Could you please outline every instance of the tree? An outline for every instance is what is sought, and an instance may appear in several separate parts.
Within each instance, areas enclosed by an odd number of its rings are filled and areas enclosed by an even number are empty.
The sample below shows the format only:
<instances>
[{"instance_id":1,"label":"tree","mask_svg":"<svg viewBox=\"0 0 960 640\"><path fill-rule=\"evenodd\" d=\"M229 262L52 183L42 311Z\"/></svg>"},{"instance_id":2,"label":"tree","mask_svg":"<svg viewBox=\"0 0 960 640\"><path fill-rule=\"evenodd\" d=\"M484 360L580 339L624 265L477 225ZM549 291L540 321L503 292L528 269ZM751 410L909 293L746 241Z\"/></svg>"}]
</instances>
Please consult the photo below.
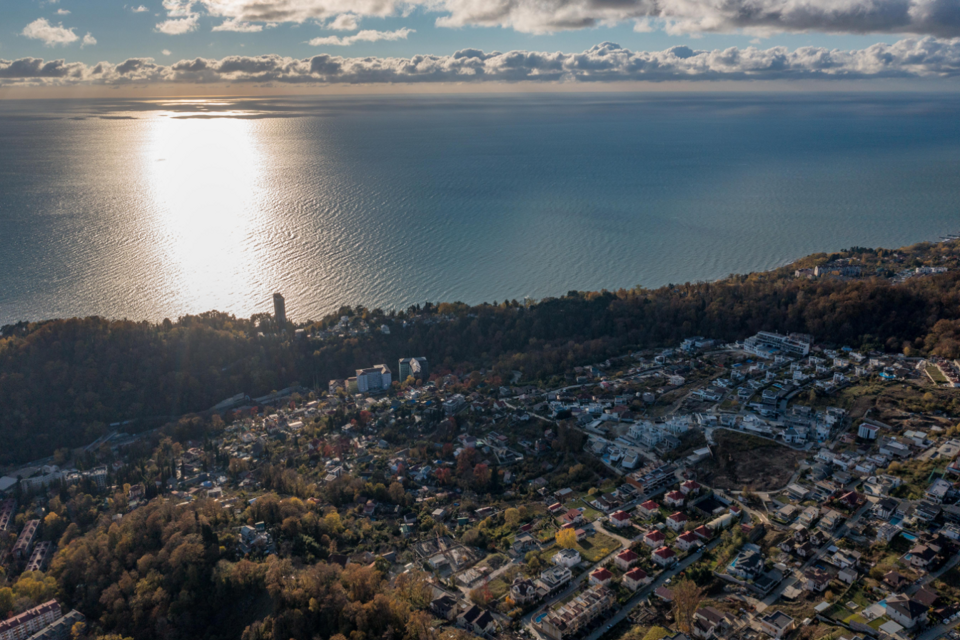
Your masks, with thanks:
<instances>
[{"instance_id":1,"label":"tree","mask_svg":"<svg viewBox=\"0 0 960 640\"><path fill-rule=\"evenodd\" d=\"M689 634L692 629L694 616L703 597L703 589L690 579L683 579L672 588L673 594L673 607L675 620L679 631Z\"/></svg>"},{"instance_id":2,"label":"tree","mask_svg":"<svg viewBox=\"0 0 960 640\"><path fill-rule=\"evenodd\" d=\"M556 535L556 542L559 547L564 549L573 548L577 542L577 538L576 531L572 528L568 528L559 530Z\"/></svg>"},{"instance_id":3,"label":"tree","mask_svg":"<svg viewBox=\"0 0 960 640\"><path fill-rule=\"evenodd\" d=\"M391 502L395 504L401 505L405 503L406 493L402 485L398 482L394 482L389 486L388 493Z\"/></svg>"},{"instance_id":4,"label":"tree","mask_svg":"<svg viewBox=\"0 0 960 640\"><path fill-rule=\"evenodd\" d=\"M520 511L516 508L507 508L504 513L504 523L511 527L515 527L519 524L520 520Z\"/></svg>"}]
</instances>

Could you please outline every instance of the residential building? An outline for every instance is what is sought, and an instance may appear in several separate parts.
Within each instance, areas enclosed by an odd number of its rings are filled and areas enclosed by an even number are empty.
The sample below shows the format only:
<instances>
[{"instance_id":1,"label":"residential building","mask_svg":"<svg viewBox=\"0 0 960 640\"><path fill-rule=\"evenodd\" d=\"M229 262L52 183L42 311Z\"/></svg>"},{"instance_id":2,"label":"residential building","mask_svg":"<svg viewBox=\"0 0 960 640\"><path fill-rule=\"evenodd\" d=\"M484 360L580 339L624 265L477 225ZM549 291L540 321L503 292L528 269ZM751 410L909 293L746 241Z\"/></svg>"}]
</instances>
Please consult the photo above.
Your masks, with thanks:
<instances>
[{"instance_id":1,"label":"residential building","mask_svg":"<svg viewBox=\"0 0 960 640\"><path fill-rule=\"evenodd\" d=\"M876 440L879 432L879 427L868 423L862 423L858 429L858 437L862 439L872 440Z\"/></svg>"},{"instance_id":2,"label":"residential building","mask_svg":"<svg viewBox=\"0 0 960 640\"><path fill-rule=\"evenodd\" d=\"M15 559L22 562L27 560L31 553L39 531L40 520L30 520L25 524L24 528L19 535L12 552Z\"/></svg>"},{"instance_id":3,"label":"residential building","mask_svg":"<svg viewBox=\"0 0 960 640\"><path fill-rule=\"evenodd\" d=\"M413 357L409 358L403 358L399 360L398 373L398 382L403 383L409 377L426 381L429 377L429 368L427 358L423 357Z\"/></svg>"},{"instance_id":4,"label":"residential building","mask_svg":"<svg viewBox=\"0 0 960 640\"><path fill-rule=\"evenodd\" d=\"M692 531L684 532L676 539L675 543L678 549L685 552L692 550L701 544L699 535Z\"/></svg>"},{"instance_id":5,"label":"residential building","mask_svg":"<svg viewBox=\"0 0 960 640\"><path fill-rule=\"evenodd\" d=\"M581 556L578 550L570 548L568 549L561 549L558 553L554 555L552 561L556 564L571 568L575 566L581 562Z\"/></svg>"},{"instance_id":6,"label":"residential building","mask_svg":"<svg viewBox=\"0 0 960 640\"><path fill-rule=\"evenodd\" d=\"M30 556L25 569L26 572L37 571L45 571L53 551L52 542L47 541L37 543Z\"/></svg>"},{"instance_id":7,"label":"residential building","mask_svg":"<svg viewBox=\"0 0 960 640\"><path fill-rule=\"evenodd\" d=\"M655 514L659 513L659 506L654 500L647 500L636 508L637 513L643 518L650 518Z\"/></svg>"},{"instance_id":8,"label":"residential building","mask_svg":"<svg viewBox=\"0 0 960 640\"><path fill-rule=\"evenodd\" d=\"M643 536L643 543L652 549L656 549L661 547L667 536L663 532L656 529L654 529Z\"/></svg>"},{"instance_id":9,"label":"residential building","mask_svg":"<svg viewBox=\"0 0 960 640\"><path fill-rule=\"evenodd\" d=\"M630 549L625 549L615 556L615 565L624 571L628 570L639 560L639 556L635 552Z\"/></svg>"},{"instance_id":10,"label":"residential building","mask_svg":"<svg viewBox=\"0 0 960 640\"><path fill-rule=\"evenodd\" d=\"M537 597L537 590L533 581L517 576L514 580L510 588L511 597L516 603L521 604L535 600Z\"/></svg>"},{"instance_id":11,"label":"residential building","mask_svg":"<svg viewBox=\"0 0 960 640\"><path fill-rule=\"evenodd\" d=\"M458 616L457 620L458 626L478 635L483 636L493 633L496 629L496 624L495 620L490 612L475 605L474 604Z\"/></svg>"},{"instance_id":12,"label":"residential building","mask_svg":"<svg viewBox=\"0 0 960 640\"><path fill-rule=\"evenodd\" d=\"M392 382L390 369L384 364L378 364L373 367L364 369L358 369L356 372L356 379L357 389L359 393L365 393L381 391L390 388Z\"/></svg>"},{"instance_id":13,"label":"residential building","mask_svg":"<svg viewBox=\"0 0 960 640\"><path fill-rule=\"evenodd\" d=\"M778 354L798 356L808 356L812 342L812 336L797 334L783 335L773 332L762 331L744 341L743 345L744 351L763 358L771 358Z\"/></svg>"},{"instance_id":14,"label":"residential building","mask_svg":"<svg viewBox=\"0 0 960 640\"><path fill-rule=\"evenodd\" d=\"M273 301L275 314L275 321L279 330L283 330L286 324L285 303L284 297L278 292L273 294Z\"/></svg>"},{"instance_id":15,"label":"residential building","mask_svg":"<svg viewBox=\"0 0 960 640\"><path fill-rule=\"evenodd\" d=\"M664 502L668 505L674 507L678 507L683 506L685 499L684 494L679 491L671 491L664 496Z\"/></svg>"},{"instance_id":16,"label":"residential building","mask_svg":"<svg viewBox=\"0 0 960 640\"><path fill-rule=\"evenodd\" d=\"M562 565L558 565L543 571L540 576L539 581L544 587L548 593L557 591L572 579L572 571L566 566Z\"/></svg>"},{"instance_id":17,"label":"residential building","mask_svg":"<svg viewBox=\"0 0 960 640\"><path fill-rule=\"evenodd\" d=\"M458 607L456 599L449 595L445 594L432 600L430 607L431 611L441 619L451 621L456 617Z\"/></svg>"},{"instance_id":18,"label":"residential building","mask_svg":"<svg viewBox=\"0 0 960 640\"><path fill-rule=\"evenodd\" d=\"M736 577L746 580L750 580L754 579L762 572L764 564L763 559L760 552L754 548L745 548L738 554L727 568L727 572Z\"/></svg>"},{"instance_id":19,"label":"residential building","mask_svg":"<svg viewBox=\"0 0 960 640\"><path fill-rule=\"evenodd\" d=\"M669 567L677 562L677 557L675 552L668 547L664 546L653 551L652 556L652 561L662 567Z\"/></svg>"},{"instance_id":20,"label":"residential building","mask_svg":"<svg viewBox=\"0 0 960 640\"><path fill-rule=\"evenodd\" d=\"M604 567L600 567L590 573L589 578L590 585L609 586L613 578L613 574L609 570Z\"/></svg>"},{"instance_id":21,"label":"residential building","mask_svg":"<svg viewBox=\"0 0 960 640\"><path fill-rule=\"evenodd\" d=\"M575 635L610 608L616 604L614 593L605 587L595 585L577 597L551 612L540 621L538 629L542 634L553 640L563 640Z\"/></svg>"},{"instance_id":22,"label":"residential building","mask_svg":"<svg viewBox=\"0 0 960 640\"><path fill-rule=\"evenodd\" d=\"M635 591L642 586L649 583L652 580L643 569L636 567L627 572L624 576L623 581L624 586L631 591Z\"/></svg>"},{"instance_id":23,"label":"residential building","mask_svg":"<svg viewBox=\"0 0 960 640\"><path fill-rule=\"evenodd\" d=\"M710 640L718 635L722 627L726 626L726 618L723 613L712 607L705 607L696 611L693 622L692 634L697 638L704 640Z\"/></svg>"},{"instance_id":24,"label":"residential building","mask_svg":"<svg viewBox=\"0 0 960 640\"><path fill-rule=\"evenodd\" d=\"M51 600L9 619L0 621L0 640L23 640L53 623L62 617L60 605L56 600Z\"/></svg>"},{"instance_id":25,"label":"residential building","mask_svg":"<svg viewBox=\"0 0 960 640\"><path fill-rule=\"evenodd\" d=\"M666 525L675 532L679 532L683 530L689 518L683 512L675 512L668 517L666 521Z\"/></svg>"},{"instance_id":26,"label":"residential building","mask_svg":"<svg viewBox=\"0 0 960 640\"><path fill-rule=\"evenodd\" d=\"M613 513L609 518L610 525L615 528L624 528L631 525L630 516L626 512L619 510Z\"/></svg>"},{"instance_id":27,"label":"residential building","mask_svg":"<svg viewBox=\"0 0 960 640\"><path fill-rule=\"evenodd\" d=\"M908 596L902 595L895 595L887 598L887 603L886 614L893 620L905 628L911 629L919 623L926 622L928 607Z\"/></svg>"},{"instance_id":28,"label":"residential building","mask_svg":"<svg viewBox=\"0 0 960 640\"><path fill-rule=\"evenodd\" d=\"M760 619L760 625L763 631L775 639L780 640L787 633L795 627L794 619L781 611L773 611L764 615Z\"/></svg>"}]
</instances>

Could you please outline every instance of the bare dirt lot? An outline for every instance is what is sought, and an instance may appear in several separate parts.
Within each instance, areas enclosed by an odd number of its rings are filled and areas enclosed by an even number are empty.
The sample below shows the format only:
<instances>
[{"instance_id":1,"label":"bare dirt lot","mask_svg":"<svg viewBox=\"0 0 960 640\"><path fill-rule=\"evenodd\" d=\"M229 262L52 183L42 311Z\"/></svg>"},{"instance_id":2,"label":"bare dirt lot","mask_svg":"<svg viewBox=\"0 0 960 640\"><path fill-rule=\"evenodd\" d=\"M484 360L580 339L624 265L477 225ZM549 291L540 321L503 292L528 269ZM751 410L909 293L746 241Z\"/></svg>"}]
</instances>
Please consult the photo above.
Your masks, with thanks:
<instances>
[{"instance_id":1,"label":"bare dirt lot","mask_svg":"<svg viewBox=\"0 0 960 640\"><path fill-rule=\"evenodd\" d=\"M739 490L745 487L753 491L766 491L779 489L785 486L796 469L798 462L806 457L806 454L769 440L741 433L719 429L712 434L716 445L712 447L714 453L713 458L698 465L698 469L706 484L724 489Z\"/></svg>"}]
</instances>

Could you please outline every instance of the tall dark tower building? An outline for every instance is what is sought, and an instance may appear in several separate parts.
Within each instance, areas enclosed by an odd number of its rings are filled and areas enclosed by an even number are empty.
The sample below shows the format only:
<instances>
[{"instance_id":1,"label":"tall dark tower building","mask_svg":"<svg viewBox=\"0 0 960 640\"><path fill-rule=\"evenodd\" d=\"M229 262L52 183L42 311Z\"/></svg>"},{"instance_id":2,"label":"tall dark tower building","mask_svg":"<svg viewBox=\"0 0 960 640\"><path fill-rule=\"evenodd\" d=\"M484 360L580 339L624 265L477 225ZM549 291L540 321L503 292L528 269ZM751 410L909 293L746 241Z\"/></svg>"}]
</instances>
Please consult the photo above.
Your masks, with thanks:
<instances>
[{"instance_id":1,"label":"tall dark tower building","mask_svg":"<svg viewBox=\"0 0 960 640\"><path fill-rule=\"evenodd\" d=\"M284 330L286 322L285 307L285 301L283 296L279 293L273 293L273 299L275 314L275 319L279 330Z\"/></svg>"}]
</instances>

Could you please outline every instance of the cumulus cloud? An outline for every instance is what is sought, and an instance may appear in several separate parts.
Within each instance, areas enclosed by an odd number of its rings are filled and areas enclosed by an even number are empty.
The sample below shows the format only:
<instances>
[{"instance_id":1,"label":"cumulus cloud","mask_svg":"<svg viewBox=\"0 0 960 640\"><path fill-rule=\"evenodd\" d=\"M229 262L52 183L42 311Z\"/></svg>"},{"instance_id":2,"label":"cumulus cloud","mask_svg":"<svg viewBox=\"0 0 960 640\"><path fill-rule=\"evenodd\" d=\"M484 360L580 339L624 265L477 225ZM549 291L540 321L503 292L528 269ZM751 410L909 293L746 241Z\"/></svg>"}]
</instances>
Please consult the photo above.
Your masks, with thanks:
<instances>
[{"instance_id":1,"label":"cumulus cloud","mask_svg":"<svg viewBox=\"0 0 960 640\"><path fill-rule=\"evenodd\" d=\"M326 20L347 12L360 16L397 16L416 6L439 14L437 25L451 27L474 25L507 27L523 32L540 33L621 23L655 21L670 32L689 33L746 31L760 33L817 31L835 33L905 33L951 37L960 36L960 3L955 0L196 0L210 15L247 22L301 22L312 19Z\"/></svg>"},{"instance_id":2,"label":"cumulus cloud","mask_svg":"<svg viewBox=\"0 0 960 640\"><path fill-rule=\"evenodd\" d=\"M235 19L228 19L222 23L213 27L211 31L223 31L247 33L262 32L263 26L259 24L255 24L247 22L242 22Z\"/></svg>"},{"instance_id":3,"label":"cumulus cloud","mask_svg":"<svg viewBox=\"0 0 960 640\"><path fill-rule=\"evenodd\" d=\"M357 16L350 14L341 14L325 26L328 29L344 31L351 31L357 29L359 22Z\"/></svg>"},{"instance_id":4,"label":"cumulus cloud","mask_svg":"<svg viewBox=\"0 0 960 640\"><path fill-rule=\"evenodd\" d=\"M135 13L139 13L148 12L149 10L148 8L143 5L139 5L139 6L131 8L131 11Z\"/></svg>"},{"instance_id":5,"label":"cumulus cloud","mask_svg":"<svg viewBox=\"0 0 960 640\"><path fill-rule=\"evenodd\" d=\"M156 25L156 31L169 35L181 35L196 30L198 24L199 14L193 14L182 18L170 18Z\"/></svg>"},{"instance_id":6,"label":"cumulus cloud","mask_svg":"<svg viewBox=\"0 0 960 640\"><path fill-rule=\"evenodd\" d=\"M681 46L654 52L628 50L612 43L604 43L579 53L516 51L491 53L468 48L447 56L419 55L408 58L378 57L351 58L326 54L300 59L275 55L251 56L230 56L219 60L199 58L162 65L149 58L132 58L118 64L103 62L93 66L61 60L47 61L40 59L0 60L0 83L38 85L161 83L222 83L227 82L341 84L443 82L449 83L506 82L553 82L678 81L916 78L960 78L960 39L947 40L927 37L903 39L893 44L876 44L863 49L849 51L808 46L789 51L786 47L702 50Z\"/></svg>"},{"instance_id":7,"label":"cumulus cloud","mask_svg":"<svg viewBox=\"0 0 960 640\"><path fill-rule=\"evenodd\" d=\"M26 25L22 32L22 36L43 41L46 46L65 45L75 42L80 38L74 33L72 28L64 28L62 24L56 25L52 25L44 18L40 18Z\"/></svg>"},{"instance_id":8,"label":"cumulus cloud","mask_svg":"<svg viewBox=\"0 0 960 640\"><path fill-rule=\"evenodd\" d=\"M416 31L412 29L404 28L394 31L387 31L365 30L361 31L354 35L341 37L337 36L318 37L312 39L307 43L313 46L349 46L359 42L396 41L396 40L407 39L408 35Z\"/></svg>"},{"instance_id":9,"label":"cumulus cloud","mask_svg":"<svg viewBox=\"0 0 960 640\"><path fill-rule=\"evenodd\" d=\"M68 10L61 8L57 10L57 14L60 15L69 15L71 12Z\"/></svg>"},{"instance_id":10,"label":"cumulus cloud","mask_svg":"<svg viewBox=\"0 0 960 640\"><path fill-rule=\"evenodd\" d=\"M92 46L97 44L96 38L92 36L92 34L88 32L85 35L82 40L81 47L82 48L86 46Z\"/></svg>"}]
</instances>

